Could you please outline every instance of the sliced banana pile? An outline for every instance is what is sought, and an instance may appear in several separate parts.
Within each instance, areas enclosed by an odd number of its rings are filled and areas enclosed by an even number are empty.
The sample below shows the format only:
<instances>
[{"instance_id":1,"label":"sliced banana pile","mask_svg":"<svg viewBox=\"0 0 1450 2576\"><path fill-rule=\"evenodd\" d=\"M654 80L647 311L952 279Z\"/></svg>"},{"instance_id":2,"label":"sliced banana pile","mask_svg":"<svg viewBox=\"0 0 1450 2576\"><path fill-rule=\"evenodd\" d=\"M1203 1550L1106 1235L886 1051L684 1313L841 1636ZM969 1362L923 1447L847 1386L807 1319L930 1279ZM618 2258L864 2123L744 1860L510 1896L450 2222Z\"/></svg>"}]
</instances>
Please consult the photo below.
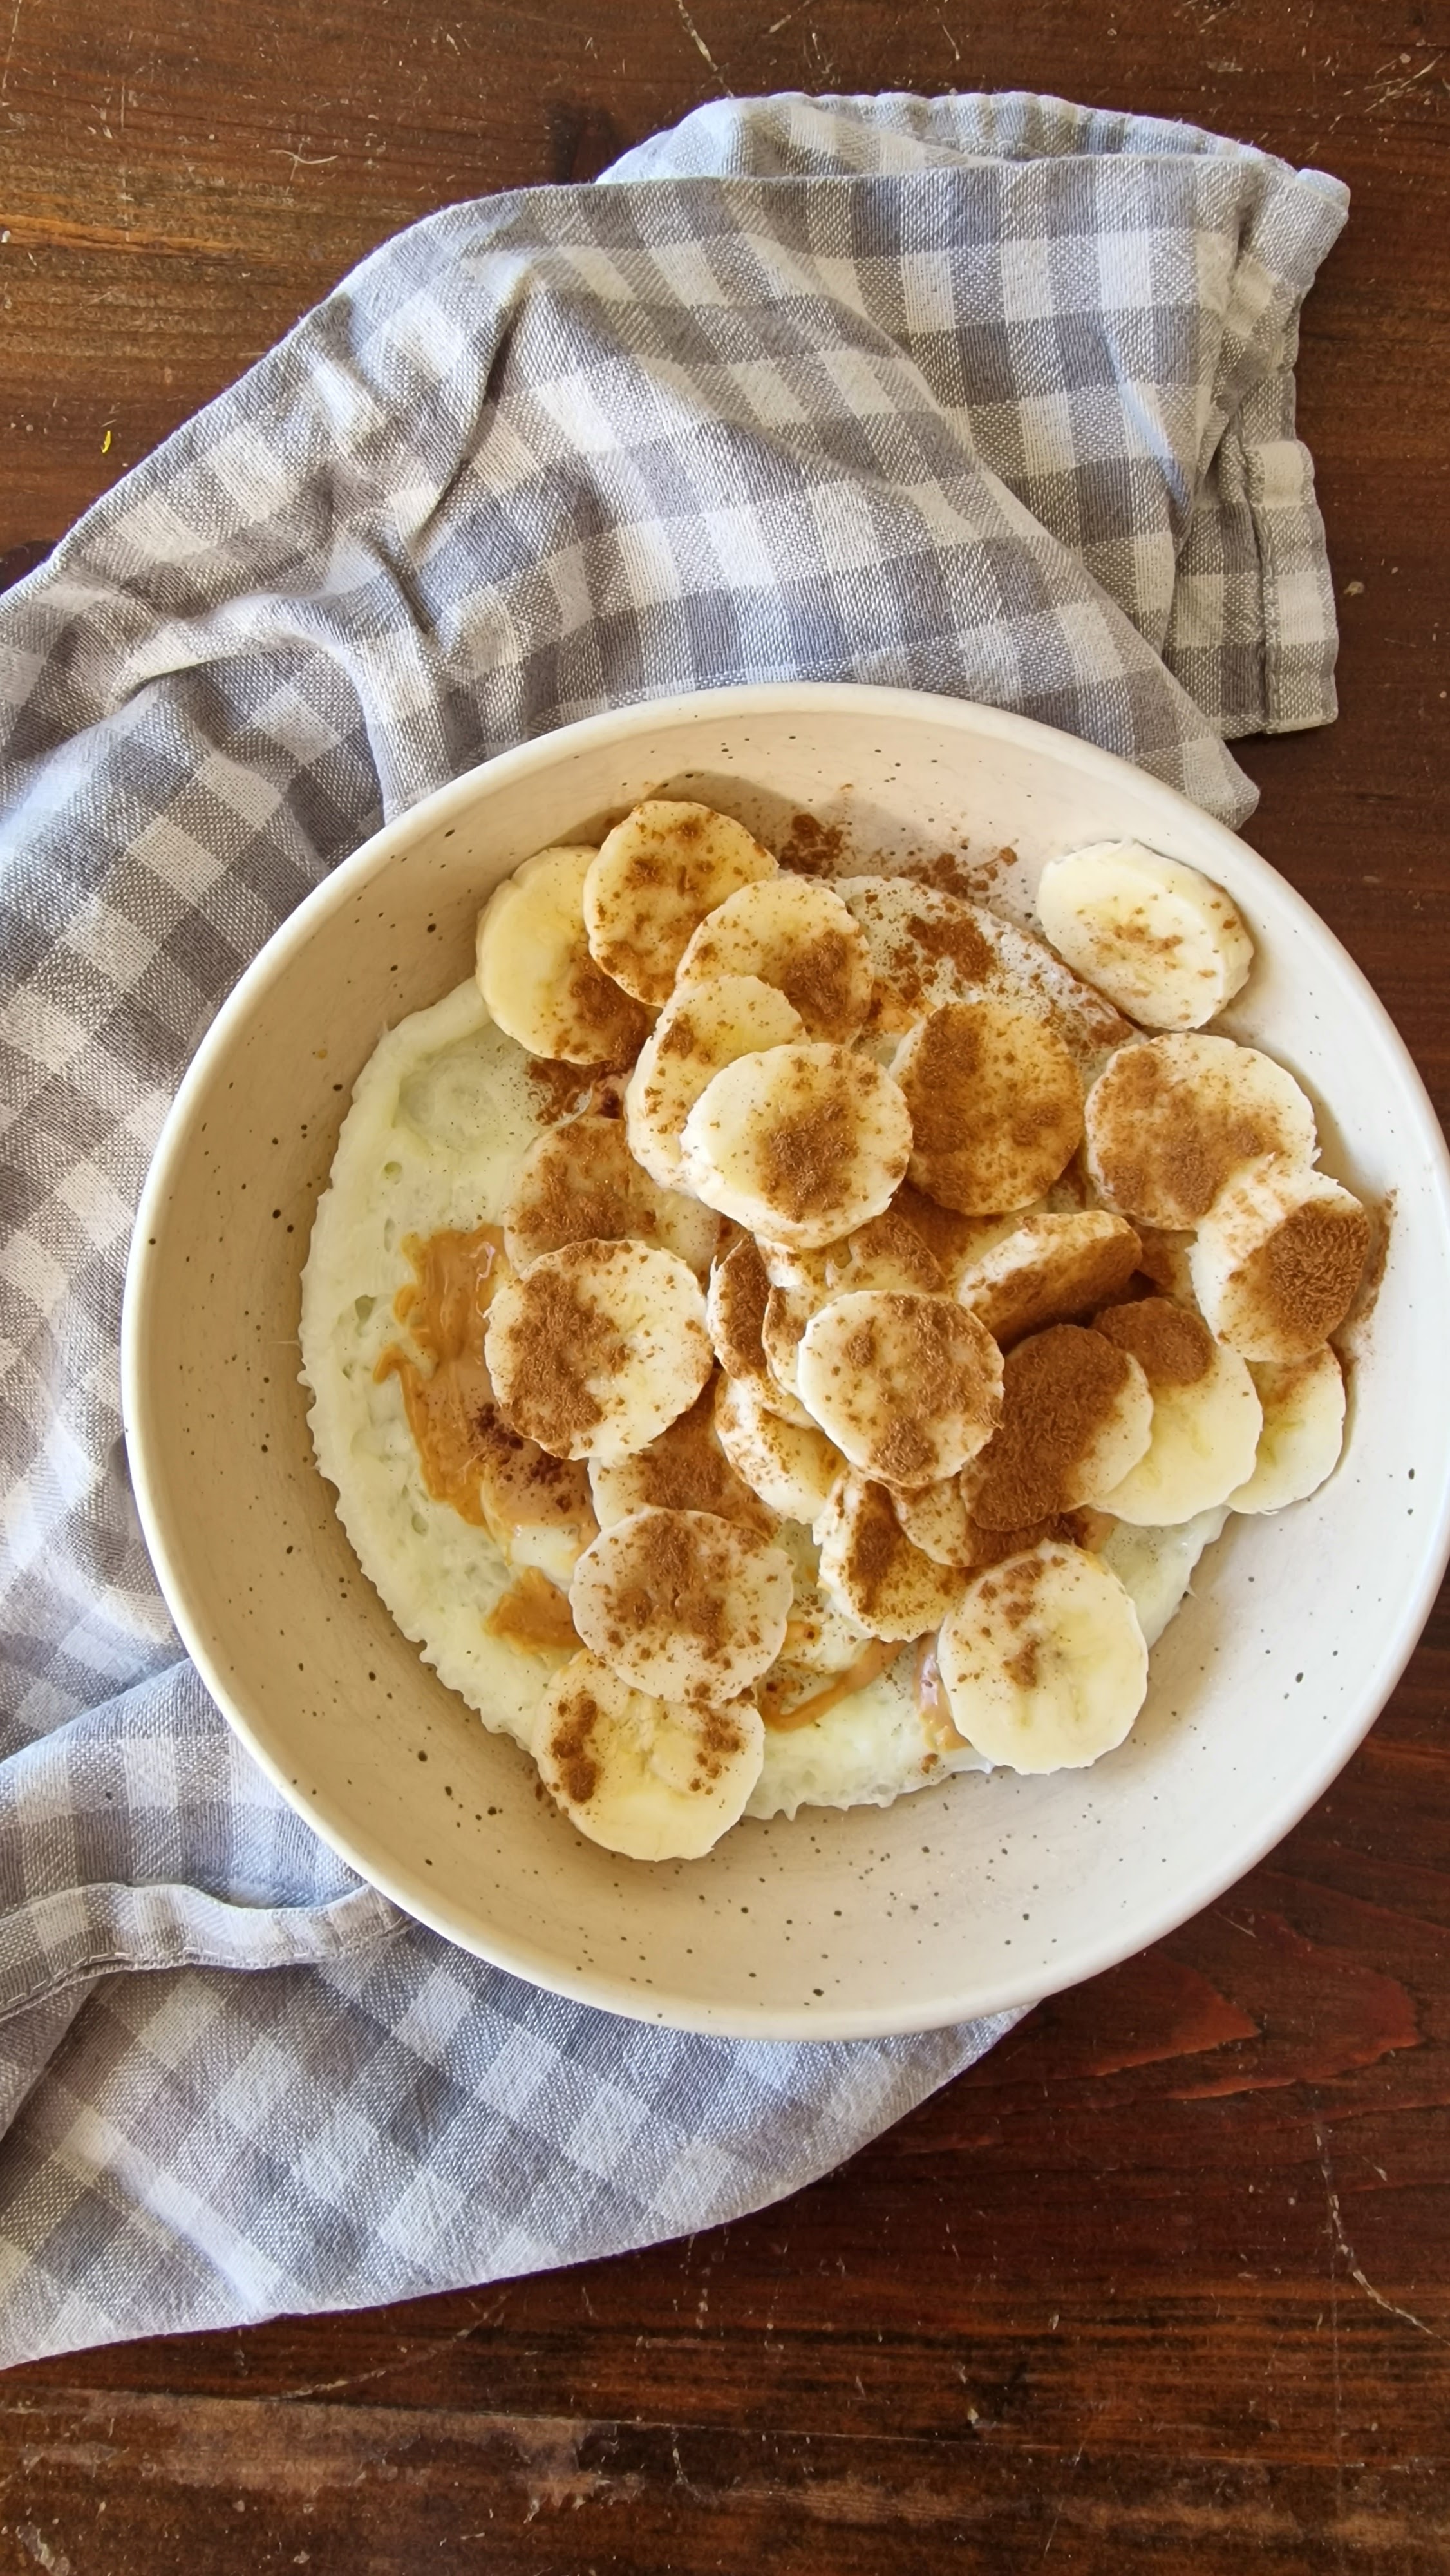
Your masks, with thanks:
<instances>
[{"instance_id":1,"label":"sliced banana pile","mask_svg":"<svg viewBox=\"0 0 1450 2576\"><path fill-rule=\"evenodd\" d=\"M598 1073L516 1174L482 1348L496 1407L518 1438L589 1479L556 1609L579 1649L554 1664L534 1744L544 1786L587 1837L634 1859L698 1857L743 1814L763 1768L765 1733L819 1665L828 1687L917 1653L924 1773L944 1742L1026 1773L1087 1764L1124 1741L1147 1692L1146 1626L1156 1637L1225 1512L1270 1513L1316 1490L1340 1454L1345 1386L1329 1339L1349 1310L1369 1241L1365 1209L1318 1169L1315 1110L1289 1072L1258 1051L1201 1031L1248 978L1253 944L1229 897L1190 867L1130 843L1104 843L1050 862L1038 898L1046 940L906 874L819 881L788 874L740 822L695 802L651 797L593 845L542 850L500 887L478 922L477 981L494 1020L532 1054Z\"/></svg>"}]
</instances>

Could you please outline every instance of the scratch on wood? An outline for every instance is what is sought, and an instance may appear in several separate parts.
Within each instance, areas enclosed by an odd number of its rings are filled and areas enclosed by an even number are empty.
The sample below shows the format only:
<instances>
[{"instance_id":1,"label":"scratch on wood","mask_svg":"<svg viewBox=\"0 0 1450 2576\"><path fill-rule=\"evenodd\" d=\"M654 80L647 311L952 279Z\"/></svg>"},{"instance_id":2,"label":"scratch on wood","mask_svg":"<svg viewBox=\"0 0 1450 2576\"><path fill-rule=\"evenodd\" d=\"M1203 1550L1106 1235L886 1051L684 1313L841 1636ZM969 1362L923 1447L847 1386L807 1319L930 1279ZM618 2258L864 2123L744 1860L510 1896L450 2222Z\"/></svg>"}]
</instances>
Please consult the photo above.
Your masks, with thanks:
<instances>
[{"instance_id":1,"label":"scratch on wood","mask_svg":"<svg viewBox=\"0 0 1450 2576\"><path fill-rule=\"evenodd\" d=\"M24 0L15 0L4 65L0 72L0 101L8 94L8 82L15 49L16 35Z\"/></svg>"},{"instance_id":2,"label":"scratch on wood","mask_svg":"<svg viewBox=\"0 0 1450 2576\"><path fill-rule=\"evenodd\" d=\"M728 97L736 94L729 89L704 39L685 5L683 0L677 0L678 14L691 40Z\"/></svg>"},{"instance_id":3,"label":"scratch on wood","mask_svg":"<svg viewBox=\"0 0 1450 2576\"><path fill-rule=\"evenodd\" d=\"M1411 2326L1432 2340L1443 2342L1447 2340L1420 2318L1383 2295L1369 2280L1359 2265L1344 2229L1340 2201L1333 2179L1327 2139L1321 2122L1315 2117L1313 2124L1328 2209L1333 2251L1344 2264L1351 2278L1379 2308Z\"/></svg>"}]
</instances>

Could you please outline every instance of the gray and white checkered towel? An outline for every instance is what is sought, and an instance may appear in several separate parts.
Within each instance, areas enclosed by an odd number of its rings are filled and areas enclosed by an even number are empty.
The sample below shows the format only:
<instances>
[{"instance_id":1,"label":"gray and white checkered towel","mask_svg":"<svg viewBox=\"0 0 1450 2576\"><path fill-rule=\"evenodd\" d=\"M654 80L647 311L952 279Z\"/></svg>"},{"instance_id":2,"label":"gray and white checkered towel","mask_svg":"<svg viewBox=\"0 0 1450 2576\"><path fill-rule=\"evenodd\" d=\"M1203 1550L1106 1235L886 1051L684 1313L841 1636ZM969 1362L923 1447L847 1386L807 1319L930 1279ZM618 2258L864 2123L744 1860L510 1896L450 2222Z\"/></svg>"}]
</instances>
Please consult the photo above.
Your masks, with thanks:
<instances>
[{"instance_id":1,"label":"gray and white checkered towel","mask_svg":"<svg viewBox=\"0 0 1450 2576\"><path fill-rule=\"evenodd\" d=\"M1296 311L1345 215L1339 184L1188 129L1011 96L736 103L705 108L589 186L520 192L443 211L376 253L235 387L115 488L0 610L0 1060L7 1229L0 1258L0 1451L5 1477L0 1804L0 2357L419 2293L631 2247L765 2203L824 2171L990 2045L994 2025L875 2045L745 2045L671 2035L558 2002L455 1951L352 1878L252 1769L181 1657L137 1533L118 1428L116 1335L127 1232L149 1150L188 1056L243 965L305 892L380 822L470 764L572 717L677 690L788 676L879 681L1009 704L1133 757L1232 822L1254 801L1222 738L1331 717L1334 613L1309 459L1293 435Z\"/></svg>"}]
</instances>

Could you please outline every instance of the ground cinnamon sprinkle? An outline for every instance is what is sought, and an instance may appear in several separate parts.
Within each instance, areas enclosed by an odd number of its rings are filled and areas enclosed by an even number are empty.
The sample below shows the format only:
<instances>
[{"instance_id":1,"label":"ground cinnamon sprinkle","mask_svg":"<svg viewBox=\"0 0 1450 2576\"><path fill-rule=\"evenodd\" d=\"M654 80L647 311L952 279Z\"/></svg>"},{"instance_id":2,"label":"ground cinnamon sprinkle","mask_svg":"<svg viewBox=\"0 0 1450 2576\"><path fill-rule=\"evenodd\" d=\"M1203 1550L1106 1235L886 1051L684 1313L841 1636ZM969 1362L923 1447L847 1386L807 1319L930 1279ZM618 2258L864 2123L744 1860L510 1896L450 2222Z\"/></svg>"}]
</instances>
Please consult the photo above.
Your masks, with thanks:
<instances>
[{"instance_id":1,"label":"ground cinnamon sprinkle","mask_svg":"<svg viewBox=\"0 0 1450 2576\"><path fill-rule=\"evenodd\" d=\"M832 1208L844 1204L845 1188L859 1140L860 1122L856 1103L842 1091L793 1111L786 1108L768 1127L761 1147L761 1174L764 1191L773 1207L791 1223L827 1215Z\"/></svg>"},{"instance_id":2,"label":"ground cinnamon sprinkle","mask_svg":"<svg viewBox=\"0 0 1450 2576\"><path fill-rule=\"evenodd\" d=\"M578 1117L542 1137L529 1153L508 1230L512 1257L521 1268L540 1255L578 1240L656 1239L658 1228L655 1194L648 1179L630 1153L623 1128L617 1119L592 1114Z\"/></svg>"},{"instance_id":3,"label":"ground cinnamon sprinkle","mask_svg":"<svg viewBox=\"0 0 1450 2576\"><path fill-rule=\"evenodd\" d=\"M792 817L787 836L779 852L780 865L785 869L804 876L827 877L840 873L845 833L839 824L824 824L808 812L800 811Z\"/></svg>"},{"instance_id":4,"label":"ground cinnamon sprinkle","mask_svg":"<svg viewBox=\"0 0 1450 2576\"><path fill-rule=\"evenodd\" d=\"M538 1263L516 1284L521 1309L493 1358L499 1407L513 1427L555 1454L567 1458L576 1437L593 1429L604 1416L589 1381L607 1377L624 1368L629 1348L607 1318L580 1291L570 1272L570 1254L587 1254L590 1246L572 1245Z\"/></svg>"},{"instance_id":5,"label":"ground cinnamon sprinkle","mask_svg":"<svg viewBox=\"0 0 1450 2576\"><path fill-rule=\"evenodd\" d=\"M1370 1219L1363 1206L1309 1201L1289 1214L1241 1267L1234 1278L1236 1312L1243 1313L1249 1304L1258 1306L1271 1330L1285 1343L1306 1350L1325 1339L1343 1319L1354 1297L1370 1244Z\"/></svg>"},{"instance_id":6,"label":"ground cinnamon sprinkle","mask_svg":"<svg viewBox=\"0 0 1450 2576\"><path fill-rule=\"evenodd\" d=\"M905 929L921 955L932 965L947 961L956 967L965 981L984 984L993 981L998 970L994 950L967 909L954 907L936 918L925 912L909 916Z\"/></svg>"},{"instance_id":7,"label":"ground cinnamon sprinkle","mask_svg":"<svg viewBox=\"0 0 1450 2576\"><path fill-rule=\"evenodd\" d=\"M626 1531L605 1534L616 1539L610 1555L610 1609L614 1624L610 1642L618 1645L658 1627L664 1614L678 1633L690 1639L707 1660L728 1669L732 1649L738 1642L728 1610L729 1583L739 1564L735 1551L748 1540L742 1530L711 1523L711 1515L661 1508L644 1514Z\"/></svg>"},{"instance_id":8,"label":"ground cinnamon sprinkle","mask_svg":"<svg viewBox=\"0 0 1450 2576\"><path fill-rule=\"evenodd\" d=\"M861 972L861 938L843 929L826 928L818 932L803 946L792 950L779 979L781 988L810 1031L827 1041L848 1038L859 1023L856 982Z\"/></svg>"},{"instance_id":9,"label":"ground cinnamon sprinkle","mask_svg":"<svg viewBox=\"0 0 1450 2576\"><path fill-rule=\"evenodd\" d=\"M1028 1156L1039 1188L1046 1189L1067 1164L1083 1134L1082 1086L1066 1046L1044 1024L1018 1006L982 1001L940 1004L919 1025L895 1076L908 1103L913 1125L913 1176L918 1185L965 1213L995 1211L1014 1202L1001 1196L1005 1177L1020 1187L1022 1158Z\"/></svg>"},{"instance_id":10,"label":"ground cinnamon sprinkle","mask_svg":"<svg viewBox=\"0 0 1450 2576\"><path fill-rule=\"evenodd\" d=\"M630 1510L654 1508L683 1512L706 1512L769 1537L775 1533L776 1518L733 1468L720 1446L713 1428L715 1381L711 1381L691 1409L623 1464Z\"/></svg>"},{"instance_id":11,"label":"ground cinnamon sprinkle","mask_svg":"<svg viewBox=\"0 0 1450 2576\"><path fill-rule=\"evenodd\" d=\"M597 965L582 943L572 962L563 997L575 1026L573 1032L581 1046L588 1046L590 1063L621 1065L633 1060L649 1031L650 1013Z\"/></svg>"},{"instance_id":12,"label":"ground cinnamon sprinkle","mask_svg":"<svg viewBox=\"0 0 1450 2576\"><path fill-rule=\"evenodd\" d=\"M1198 1315L1166 1298L1152 1297L1114 1306L1095 1317L1095 1330L1138 1361L1152 1389L1186 1386L1200 1382L1213 1369L1215 1346L1211 1333Z\"/></svg>"},{"instance_id":13,"label":"ground cinnamon sprinkle","mask_svg":"<svg viewBox=\"0 0 1450 2576\"><path fill-rule=\"evenodd\" d=\"M582 1686L560 1697L546 1749L558 1772L565 1797L573 1806L587 1806L598 1787L600 1765L592 1750L593 1733L601 1713L592 1692Z\"/></svg>"},{"instance_id":14,"label":"ground cinnamon sprinkle","mask_svg":"<svg viewBox=\"0 0 1450 2576\"><path fill-rule=\"evenodd\" d=\"M697 1043L697 1028L688 1011L682 1009L672 1013L659 1035L656 1052L660 1058L687 1058L694 1053Z\"/></svg>"},{"instance_id":15,"label":"ground cinnamon sprinkle","mask_svg":"<svg viewBox=\"0 0 1450 2576\"><path fill-rule=\"evenodd\" d=\"M1216 1101L1211 1087L1174 1082L1152 1044L1124 1048L1096 1087L1093 1148L1111 1196L1126 1212L1163 1225L1189 1227L1203 1217L1242 1162L1279 1148L1283 1137L1272 1117Z\"/></svg>"},{"instance_id":16,"label":"ground cinnamon sprinkle","mask_svg":"<svg viewBox=\"0 0 1450 2576\"><path fill-rule=\"evenodd\" d=\"M972 1466L968 1506L972 1519L986 1528L1020 1530L1066 1511L1076 1501L1072 1474L1087 1457L1129 1381L1128 1359L1098 1332L1071 1324L1055 1326L1017 1345L1005 1358L1002 1424Z\"/></svg>"},{"instance_id":17,"label":"ground cinnamon sprinkle","mask_svg":"<svg viewBox=\"0 0 1450 2576\"><path fill-rule=\"evenodd\" d=\"M850 1527L850 1536L843 1569L851 1595L859 1599L865 1612L873 1611L903 1549L908 1546L885 1487L873 1481L865 1481Z\"/></svg>"},{"instance_id":18,"label":"ground cinnamon sprinkle","mask_svg":"<svg viewBox=\"0 0 1450 2576\"><path fill-rule=\"evenodd\" d=\"M766 1365L762 1333L771 1284L754 1238L746 1235L715 1265L712 1276L711 1313L715 1331L717 1356L729 1377L748 1379L764 1376Z\"/></svg>"},{"instance_id":19,"label":"ground cinnamon sprinkle","mask_svg":"<svg viewBox=\"0 0 1450 2576\"><path fill-rule=\"evenodd\" d=\"M530 1056L525 1063L526 1077L535 1095L537 1112L546 1123L552 1125L585 1106L597 1076L597 1068Z\"/></svg>"}]
</instances>

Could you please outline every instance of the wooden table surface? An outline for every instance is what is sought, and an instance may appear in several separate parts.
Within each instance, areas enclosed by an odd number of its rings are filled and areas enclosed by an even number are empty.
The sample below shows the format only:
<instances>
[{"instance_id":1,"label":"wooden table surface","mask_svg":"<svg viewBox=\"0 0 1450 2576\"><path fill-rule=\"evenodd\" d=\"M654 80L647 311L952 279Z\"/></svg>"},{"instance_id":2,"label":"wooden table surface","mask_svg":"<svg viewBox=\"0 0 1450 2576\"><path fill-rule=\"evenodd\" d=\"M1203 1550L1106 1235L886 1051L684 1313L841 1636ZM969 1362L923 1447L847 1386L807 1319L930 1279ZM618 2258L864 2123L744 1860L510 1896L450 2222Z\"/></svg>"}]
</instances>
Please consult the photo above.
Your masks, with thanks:
<instances>
[{"instance_id":1,"label":"wooden table surface","mask_svg":"<svg viewBox=\"0 0 1450 2576\"><path fill-rule=\"evenodd\" d=\"M759 2218L638 2257L406 2307L116 2348L17 2371L0 2382L0 2576L221 2576L272 2568L367 2576L456 2567L569 2575L778 2567L788 2576L1153 2568L1411 2576L1450 2565L1450 1764L1442 1732L1450 1638L1442 1605L1389 1709L1338 1784L1263 1868L1158 1949L1037 2012L988 2060L834 2177ZM246 365L373 243L445 201L521 183L589 176L619 149L723 91L1025 86L1197 121L1346 177L1354 210L1305 316L1300 418L1316 457L1342 610L1339 725L1244 748L1264 798L1251 835L1346 940L1395 1014L1444 1112L1450 1073L1445 799L1450 472L1450 4L1437 0L699 0L123 0L0 0L0 557L15 578L118 473Z\"/></svg>"}]
</instances>

